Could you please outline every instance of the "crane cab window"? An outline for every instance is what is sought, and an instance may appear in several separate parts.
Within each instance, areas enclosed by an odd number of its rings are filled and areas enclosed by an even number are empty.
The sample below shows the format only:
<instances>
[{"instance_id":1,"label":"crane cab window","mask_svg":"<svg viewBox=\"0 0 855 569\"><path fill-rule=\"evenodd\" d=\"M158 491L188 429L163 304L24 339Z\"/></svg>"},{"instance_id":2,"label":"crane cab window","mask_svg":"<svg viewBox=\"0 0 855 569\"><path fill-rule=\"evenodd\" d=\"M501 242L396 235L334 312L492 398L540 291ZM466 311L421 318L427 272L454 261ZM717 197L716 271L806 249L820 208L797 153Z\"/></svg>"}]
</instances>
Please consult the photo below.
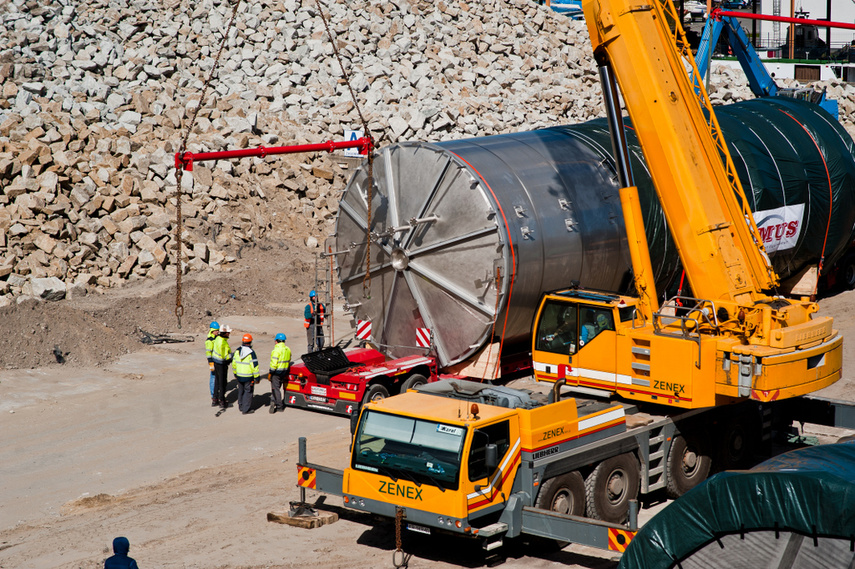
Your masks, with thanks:
<instances>
[{"instance_id":1,"label":"crane cab window","mask_svg":"<svg viewBox=\"0 0 855 569\"><path fill-rule=\"evenodd\" d=\"M615 329L613 315L611 309L589 308L584 308L582 311L584 315L582 324L580 328L580 346L583 346L592 340L603 331Z\"/></svg>"},{"instance_id":2,"label":"crane cab window","mask_svg":"<svg viewBox=\"0 0 855 569\"><path fill-rule=\"evenodd\" d=\"M486 467L486 446L494 443L497 447L497 454L500 460L507 451L510 446L510 433L508 420L495 424L486 426L478 429L473 433L472 445L469 457L468 469L469 471L469 480L474 481L482 479L490 475Z\"/></svg>"},{"instance_id":3,"label":"crane cab window","mask_svg":"<svg viewBox=\"0 0 855 569\"><path fill-rule=\"evenodd\" d=\"M548 301L541 311L540 319L538 323L536 337L536 349L559 354L572 354L576 352L578 332L578 305L572 303Z\"/></svg>"}]
</instances>

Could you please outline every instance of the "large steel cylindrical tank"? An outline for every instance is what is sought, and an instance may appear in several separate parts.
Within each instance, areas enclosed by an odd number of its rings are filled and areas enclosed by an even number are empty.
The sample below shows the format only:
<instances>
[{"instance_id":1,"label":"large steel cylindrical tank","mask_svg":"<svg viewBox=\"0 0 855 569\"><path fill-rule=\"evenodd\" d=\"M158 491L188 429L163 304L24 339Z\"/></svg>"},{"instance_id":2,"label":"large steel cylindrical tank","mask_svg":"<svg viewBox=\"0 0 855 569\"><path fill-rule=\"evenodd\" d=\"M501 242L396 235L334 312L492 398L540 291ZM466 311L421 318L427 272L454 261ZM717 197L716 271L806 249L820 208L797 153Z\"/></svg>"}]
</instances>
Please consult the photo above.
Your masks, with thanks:
<instances>
[{"instance_id":1,"label":"large steel cylindrical tank","mask_svg":"<svg viewBox=\"0 0 855 569\"><path fill-rule=\"evenodd\" d=\"M393 357L416 353L416 328L430 328L441 366L465 361L491 341L503 341L504 353L528 349L529 331L541 292L568 286L573 280L588 288L630 293L631 269L607 124L600 119L581 124L503 135L439 143L405 142L377 150L373 163L374 186L369 190L367 161L353 175L340 202L335 239L336 261L340 286L356 319L372 321L372 339ZM826 113L807 103L789 99L762 99L717 108L717 115L778 274L785 278L825 255L827 265L840 255L852 238L855 221L855 153L850 136ZM631 124L627 130L633 173L642 201L646 229L660 294L679 278L680 265Z\"/></svg>"}]
</instances>

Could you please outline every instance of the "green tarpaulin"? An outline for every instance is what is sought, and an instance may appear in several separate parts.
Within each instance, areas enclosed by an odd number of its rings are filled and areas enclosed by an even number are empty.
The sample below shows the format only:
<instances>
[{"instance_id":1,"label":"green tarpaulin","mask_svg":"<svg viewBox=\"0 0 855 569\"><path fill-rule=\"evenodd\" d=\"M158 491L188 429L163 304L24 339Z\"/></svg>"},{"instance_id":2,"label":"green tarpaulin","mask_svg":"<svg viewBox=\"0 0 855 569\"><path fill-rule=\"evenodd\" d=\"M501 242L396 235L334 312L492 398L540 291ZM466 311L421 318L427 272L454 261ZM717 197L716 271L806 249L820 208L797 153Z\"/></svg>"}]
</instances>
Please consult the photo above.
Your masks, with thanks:
<instances>
[{"instance_id":1,"label":"green tarpaulin","mask_svg":"<svg viewBox=\"0 0 855 569\"><path fill-rule=\"evenodd\" d=\"M618 569L701 568L721 567L734 568L822 568L855 567L855 442L798 449L769 460L749 471L725 472L718 474L669 505L642 527L622 557Z\"/></svg>"}]
</instances>

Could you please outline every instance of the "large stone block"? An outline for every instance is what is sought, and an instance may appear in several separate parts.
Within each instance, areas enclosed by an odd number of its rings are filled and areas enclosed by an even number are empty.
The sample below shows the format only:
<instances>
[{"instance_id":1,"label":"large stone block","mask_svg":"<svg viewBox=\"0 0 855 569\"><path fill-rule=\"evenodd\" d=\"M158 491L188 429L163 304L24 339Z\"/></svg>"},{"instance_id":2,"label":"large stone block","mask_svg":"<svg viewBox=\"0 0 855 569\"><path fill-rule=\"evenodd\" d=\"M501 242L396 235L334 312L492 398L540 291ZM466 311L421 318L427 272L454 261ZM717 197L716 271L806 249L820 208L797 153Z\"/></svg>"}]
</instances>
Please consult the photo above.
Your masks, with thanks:
<instances>
[{"instance_id":1,"label":"large stone block","mask_svg":"<svg viewBox=\"0 0 855 569\"><path fill-rule=\"evenodd\" d=\"M33 295L42 299L55 301L65 298L66 294L66 286L64 282L58 278L54 277L49 277L45 278L35 278L30 281Z\"/></svg>"}]
</instances>

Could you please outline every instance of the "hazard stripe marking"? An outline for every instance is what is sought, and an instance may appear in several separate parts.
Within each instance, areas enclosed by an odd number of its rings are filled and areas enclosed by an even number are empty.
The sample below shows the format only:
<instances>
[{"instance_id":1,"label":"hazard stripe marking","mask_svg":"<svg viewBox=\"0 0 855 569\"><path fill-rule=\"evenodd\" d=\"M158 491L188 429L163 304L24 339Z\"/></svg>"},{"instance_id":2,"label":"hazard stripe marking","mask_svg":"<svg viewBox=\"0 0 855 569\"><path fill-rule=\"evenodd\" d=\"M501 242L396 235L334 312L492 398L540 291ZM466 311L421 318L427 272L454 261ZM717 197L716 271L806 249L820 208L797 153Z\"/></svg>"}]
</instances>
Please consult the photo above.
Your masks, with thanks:
<instances>
[{"instance_id":1,"label":"hazard stripe marking","mask_svg":"<svg viewBox=\"0 0 855 569\"><path fill-rule=\"evenodd\" d=\"M298 466L298 486L311 489L316 489L316 471L312 468L302 466Z\"/></svg>"},{"instance_id":2,"label":"hazard stripe marking","mask_svg":"<svg viewBox=\"0 0 855 569\"><path fill-rule=\"evenodd\" d=\"M632 531L613 528L609 528L608 544L609 550L623 553L635 535L636 532Z\"/></svg>"}]
</instances>

